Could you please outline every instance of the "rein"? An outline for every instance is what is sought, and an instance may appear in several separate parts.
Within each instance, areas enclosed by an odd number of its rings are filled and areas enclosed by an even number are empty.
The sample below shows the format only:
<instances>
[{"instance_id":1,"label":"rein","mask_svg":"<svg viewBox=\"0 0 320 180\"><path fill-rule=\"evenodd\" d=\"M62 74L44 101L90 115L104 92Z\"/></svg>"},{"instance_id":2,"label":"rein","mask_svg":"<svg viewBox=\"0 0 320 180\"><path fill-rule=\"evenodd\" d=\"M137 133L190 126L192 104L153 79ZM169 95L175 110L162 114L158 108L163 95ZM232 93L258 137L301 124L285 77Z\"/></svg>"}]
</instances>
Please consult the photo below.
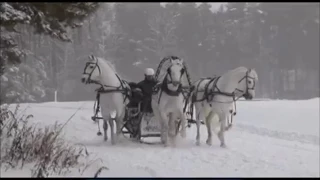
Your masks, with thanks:
<instances>
[{"instance_id":1,"label":"rein","mask_svg":"<svg viewBox=\"0 0 320 180\"><path fill-rule=\"evenodd\" d=\"M168 88L169 83L170 84L174 84L173 80L172 82L171 67L174 65L171 65L171 66L167 68L167 71L165 77L162 82L156 85L154 89L154 93L157 93L160 89L160 95L158 98L158 104L159 104L161 99L162 93L163 92L170 96L179 96L181 92L185 99L187 98L184 93L187 88L182 86L181 80L183 75L186 73L186 66L183 65L183 68L179 71L181 71L180 73L179 82L177 90L173 91ZM174 59L178 57L168 57L164 59L163 60L160 64L161 66L159 67L158 68L157 72L156 77L158 76L160 71L159 70L162 65L165 61L170 59L170 58ZM189 76L187 75L188 83L189 81ZM168 78L169 76L171 80L169 82Z\"/></svg>"},{"instance_id":2,"label":"rein","mask_svg":"<svg viewBox=\"0 0 320 180\"><path fill-rule=\"evenodd\" d=\"M251 73L251 69L249 69L246 73L246 75L237 82L240 83L244 80L246 80L246 90L244 91L240 89L236 88L232 93L223 92L218 88L217 83L221 76L210 78L205 78L201 79L197 86L196 91L193 95L192 97L191 104L192 107L195 102L200 102L205 100L217 103L234 103L234 112L230 112L231 114L231 118L230 122L228 122L227 130L232 127L233 120L233 116L236 115L236 101L237 101L243 96L240 96L236 98L235 91L238 91L242 93L247 94L249 93L249 90L254 90L255 85L255 81L253 81L253 85L250 89L248 86L249 82L248 79L255 79L247 74ZM213 101L213 99L215 95L221 95L229 97L232 97L232 101L220 102L222 101ZM198 90L200 85L203 80L208 80L206 79L211 79L205 85L205 87L203 91ZM200 99L196 99L196 96L198 92L204 92L204 96ZM211 83L213 83L212 88L208 88ZM212 105L213 104L209 103L211 107ZM214 90L217 89L217 91Z\"/></svg>"},{"instance_id":3,"label":"rein","mask_svg":"<svg viewBox=\"0 0 320 180\"><path fill-rule=\"evenodd\" d=\"M193 88L191 85L191 80L187 67L184 62L183 64L182 62L183 67L180 71L180 73L179 84L177 90L175 91L170 90L168 87L169 84L173 84L172 79L171 73L171 69L172 65L171 66L167 68L165 76L161 83L157 84L154 88L153 90L153 94L157 94L160 90L160 94L158 97L158 104L160 103L161 97L163 92L170 96L179 96L181 93L186 101L185 105L182 112L186 112L186 107L188 103L189 98L193 90ZM157 69L155 77L157 79L160 73L161 69L161 68L166 61L179 59L178 57L174 56L169 56L162 59ZM188 82L189 86L186 87L182 86L182 85L181 81L184 74L185 74ZM188 122L188 127L190 127L190 122ZM170 77L170 81L169 82L168 77Z\"/></svg>"},{"instance_id":4,"label":"rein","mask_svg":"<svg viewBox=\"0 0 320 180\"><path fill-rule=\"evenodd\" d=\"M111 93L119 92L123 94L124 98L123 103L125 102L130 95L129 93L130 91L129 89L124 87L124 82L121 81L119 76L117 74L117 76L120 81L120 86L116 87L113 86L103 85L99 83L102 86L94 91L98 92L97 93L96 98L96 102L95 100L93 111L94 111L94 115L92 118L92 119L95 123L97 118L99 111L100 113L100 94ZM99 121L97 121L98 127L98 131L97 135L100 136L102 135L100 128ZM114 88L116 89L105 89L105 87ZM100 119L99 117L98 119Z\"/></svg>"},{"instance_id":5,"label":"rein","mask_svg":"<svg viewBox=\"0 0 320 180\"><path fill-rule=\"evenodd\" d=\"M100 94L113 93L122 93L124 97L123 104L131 95L130 86L125 87L126 81L122 80L121 79L118 74L115 73L116 76L120 83L121 84L117 87L108 85L104 85L99 82L91 80L91 76L95 69L96 68L98 68L100 77L101 75L101 69L99 65L98 64L98 59L97 59L92 55L89 57L92 59L96 59L96 61L95 63L89 62L87 62L85 67L84 69L84 73L82 74L88 74L88 83L91 83L100 85L100 88L99 88L95 90L97 93L96 98L93 109L94 113L94 115L92 118L93 121L96 122L96 119L102 119L97 117L100 110ZM94 64L95 66L90 73L86 73L85 71L86 69L90 64ZM98 125L98 131L97 135L102 135L100 128L99 121L97 121Z\"/></svg>"},{"instance_id":6,"label":"rein","mask_svg":"<svg viewBox=\"0 0 320 180\"><path fill-rule=\"evenodd\" d=\"M99 113L100 105L100 94L112 93L119 92L123 94L124 96L123 104L125 102L130 95L130 89L125 87L124 86L124 81L123 83L118 75L117 76L120 82L120 86L116 87L107 85L103 85L99 83L97 84L101 85L101 87L95 90L97 92L96 99L94 106L95 115L94 115L96 118L98 111ZM110 88L116 88L114 89L105 89L105 87Z\"/></svg>"},{"instance_id":7,"label":"rein","mask_svg":"<svg viewBox=\"0 0 320 180\"><path fill-rule=\"evenodd\" d=\"M124 99L124 103L130 94L129 87L131 86L126 87L123 85L127 82L121 79L117 73L115 73L116 76L120 83L121 84L117 87L108 85L104 85L99 82L91 80L91 76L95 69L96 68L98 68L99 72L99 76L101 76L101 69L99 65L98 64L98 59L92 55L88 57L97 61L95 63L89 62L87 62L85 67L84 70L83 74L88 74L88 83L92 83L97 84L101 86L98 90L97 88L96 90L99 94L102 93L109 93L120 92L125 96ZM95 65L91 72L90 73L86 73L86 69L90 64L94 64ZM113 88L111 89L105 89L107 88ZM99 96L100 98L100 95Z\"/></svg>"},{"instance_id":8,"label":"rein","mask_svg":"<svg viewBox=\"0 0 320 180\"><path fill-rule=\"evenodd\" d=\"M251 73L251 69L249 69L246 73L246 74L243 78L238 81L238 83L239 83L244 80L246 80L246 91L244 91L240 89L236 88L236 90L242 93L246 94L250 93L247 91L251 90L254 90L255 86L255 81L251 81L253 82L253 86L251 88L247 85L250 84L249 78L250 79L254 80L254 78L250 76L249 75L250 71Z\"/></svg>"}]
</instances>

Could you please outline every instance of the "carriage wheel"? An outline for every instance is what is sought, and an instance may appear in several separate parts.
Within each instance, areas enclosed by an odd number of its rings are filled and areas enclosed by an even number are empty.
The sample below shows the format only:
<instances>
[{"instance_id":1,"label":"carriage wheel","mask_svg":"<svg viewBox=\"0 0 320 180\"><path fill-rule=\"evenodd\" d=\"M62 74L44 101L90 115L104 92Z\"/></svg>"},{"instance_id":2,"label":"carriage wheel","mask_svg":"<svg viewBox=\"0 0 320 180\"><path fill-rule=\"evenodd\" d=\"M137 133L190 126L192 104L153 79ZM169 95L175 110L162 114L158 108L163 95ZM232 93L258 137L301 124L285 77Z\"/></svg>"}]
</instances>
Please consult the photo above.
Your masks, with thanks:
<instances>
[{"instance_id":1,"label":"carriage wheel","mask_svg":"<svg viewBox=\"0 0 320 180\"><path fill-rule=\"evenodd\" d=\"M138 118L135 118L128 120L131 121L132 131L131 135L130 133L130 138L131 138L135 139L140 140L141 136L140 124L141 122L141 115L139 115Z\"/></svg>"},{"instance_id":2,"label":"carriage wheel","mask_svg":"<svg viewBox=\"0 0 320 180\"><path fill-rule=\"evenodd\" d=\"M138 119L139 118L138 122L139 121L136 135L137 140L140 140L141 138L141 127L140 127L142 119L144 114L143 113L139 114L139 115Z\"/></svg>"},{"instance_id":3,"label":"carriage wheel","mask_svg":"<svg viewBox=\"0 0 320 180\"><path fill-rule=\"evenodd\" d=\"M140 127L137 131L136 136L135 134L135 139L140 140L141 138L141 132Z\"/></svg>"}]
</instances>

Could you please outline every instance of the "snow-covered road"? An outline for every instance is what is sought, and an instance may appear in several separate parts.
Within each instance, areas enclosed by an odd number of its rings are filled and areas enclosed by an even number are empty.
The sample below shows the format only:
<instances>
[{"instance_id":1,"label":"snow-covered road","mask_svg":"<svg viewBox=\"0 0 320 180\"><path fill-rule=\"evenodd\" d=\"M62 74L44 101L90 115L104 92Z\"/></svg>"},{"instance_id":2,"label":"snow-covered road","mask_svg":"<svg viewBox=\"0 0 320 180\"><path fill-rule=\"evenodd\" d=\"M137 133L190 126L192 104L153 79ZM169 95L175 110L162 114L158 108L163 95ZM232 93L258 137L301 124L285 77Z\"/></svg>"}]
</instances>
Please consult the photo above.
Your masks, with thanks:
<instances>
[{"instance_id":1,"label":"snow-covered road","mask_svg":"<svg viewBox=\"0 0 320 180\"><path fill-rule=\"evenodd\" d=\"M123 138L119 145L111 146L110 141L104 142L102 137L97 136L97 125L91 121L93 102L48 103L24 105L21 109L28 106L27 112L35 116L33 121L46 125L56 122L65 123L78 107L84 104L83 108L77 113L64 129L66 138L71 142L84 144L92 154L92 158L100 158L110 170L101 172L100 177L227 177L289 177L319 177L319 99L300 101L242 101L237 103L237 115L232 129L226 133L226 141L228 148L224 149L219 147L219 142L216 137L211 148L204 143L207 135L204 125L202 129L201 146L195 146L195 125L187 131L187 139L181 139L176 148L171 147L165 148L160 145L154 145L138 144ZM1 171L1 176L17 176L18 171L20 176L28 176L28 170L10 170L6 172ZM89 168L83 175L92 177L99 165L97 164ZM76 171L68 176L80 176Z\"/></svg>"}]
</instances>

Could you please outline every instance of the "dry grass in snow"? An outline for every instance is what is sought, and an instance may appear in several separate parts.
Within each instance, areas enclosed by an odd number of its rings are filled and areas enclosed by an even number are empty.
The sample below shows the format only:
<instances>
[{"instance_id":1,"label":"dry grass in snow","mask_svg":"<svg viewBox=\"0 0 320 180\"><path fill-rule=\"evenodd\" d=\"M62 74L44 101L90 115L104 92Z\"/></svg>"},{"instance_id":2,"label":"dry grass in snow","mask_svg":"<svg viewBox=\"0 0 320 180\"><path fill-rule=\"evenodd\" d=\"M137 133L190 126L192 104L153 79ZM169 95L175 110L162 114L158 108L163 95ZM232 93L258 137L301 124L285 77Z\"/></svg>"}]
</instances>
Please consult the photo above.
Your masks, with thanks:
<instances>
[{"instance_id":1,"label":"dry grass in snow","mask_svg":"<svg viewBox=\"0 0 320 180\"><path fill-rule=\"evenodd\" d=\"M1 146L1 167L5 169L5 171L9 169L23 168L28 164L32 164L31 175L33 177L63 176L72 171L73 170L78 170L81 175L90 165L94 161L88 162L89 154L85 146L70 144L66 142L61 134L63 126L60 124L55 123L53 126L39 127L35 124L28 123L28 119L33 117L32 115L20 116L18 114L19 105L17 105L14 111L9 110L8 106L1 106L0 113L0 124ZM102 169L100 168L95 175L96 177Z\"/></svg>"}]
</instances>

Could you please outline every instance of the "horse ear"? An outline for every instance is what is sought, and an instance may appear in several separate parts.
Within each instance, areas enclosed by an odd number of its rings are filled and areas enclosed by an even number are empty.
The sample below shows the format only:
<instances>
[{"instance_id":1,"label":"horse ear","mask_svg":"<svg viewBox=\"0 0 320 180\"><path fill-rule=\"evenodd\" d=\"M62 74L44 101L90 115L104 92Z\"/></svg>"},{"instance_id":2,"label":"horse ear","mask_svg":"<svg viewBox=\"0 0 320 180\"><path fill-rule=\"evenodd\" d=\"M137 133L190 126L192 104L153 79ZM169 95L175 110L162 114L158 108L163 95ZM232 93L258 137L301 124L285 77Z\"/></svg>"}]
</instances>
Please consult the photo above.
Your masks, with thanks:
<instances>
[{"instance_id":1,"label":"horse ear","mask_svg":"<svg viewBox=\"0 0 320 180\"><path fill-rule=\"evenodd\" d=\"M252 70L254 73L256 77L255 76L256 80L258 80L258 75L256 70L254 69L256 68L252 68Z\"/></svg>"},{"instance_id":2,"label":"horse ear","mask_svg":"<svg viewBox=\"0 0 320 180\"><path fill-rule=\"evenodd\" d=\"M180 61L183 65L184 62L184 59L182 58L181 57Z\"/></svg>"},{"instance_id":3,"label":"horse ear","mask_svg":"<svg viewBox=\"0 0 320 180\"><path fill-rule=\"evenodd\" d=\"M93 61L94 60L94 56L93 55L89 55L89 59Z\"/></svg>"},{"instance_id":4,"label":"horse ear","mask_svg":"<svg viewBox=\"0 0 320 180\"><path fill-rule=\"evenodd\" d=\"M173 63L173 59L172 58L168 58L170 61L170 63Z\"/></svg>"}]
</instances>

